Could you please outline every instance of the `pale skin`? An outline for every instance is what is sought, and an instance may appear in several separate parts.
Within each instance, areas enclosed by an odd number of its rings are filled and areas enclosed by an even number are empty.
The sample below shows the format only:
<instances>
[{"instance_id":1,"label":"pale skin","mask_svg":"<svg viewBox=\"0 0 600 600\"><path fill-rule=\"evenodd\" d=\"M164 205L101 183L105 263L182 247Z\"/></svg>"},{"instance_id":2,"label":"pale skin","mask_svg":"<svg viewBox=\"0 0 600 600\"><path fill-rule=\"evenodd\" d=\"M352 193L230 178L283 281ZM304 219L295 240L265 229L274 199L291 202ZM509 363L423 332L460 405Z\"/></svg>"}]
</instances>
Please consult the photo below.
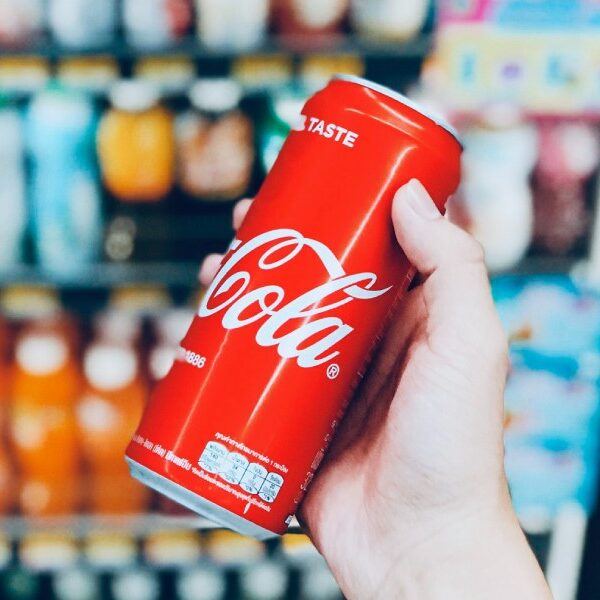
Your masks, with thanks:
<instances>
[{"instance_id":1,"label":"pale skin","mask_svg":"<svg viewBox=\"0 0 600 600\"><path fill-rule=\"evenodd\" d=\"M382 599L455 600L543 600L552 598L541 571L518 524L510 502L503 464L503 395L507 369L507 344L492 301L481 248L471 237L442 217L422 185L414 179L396 193L391 216L398 243L421 275L424 282L409 293L395 317L367 375L353 401L329 453L301 507L299 516L316 547L323 554L346 597L352 600ZM205 285L215 276L221 257L213 254L202 264L201 279ZM243 200L234 210L234 227L239 227L251 203Z\"/></svg>"}]
</instances>

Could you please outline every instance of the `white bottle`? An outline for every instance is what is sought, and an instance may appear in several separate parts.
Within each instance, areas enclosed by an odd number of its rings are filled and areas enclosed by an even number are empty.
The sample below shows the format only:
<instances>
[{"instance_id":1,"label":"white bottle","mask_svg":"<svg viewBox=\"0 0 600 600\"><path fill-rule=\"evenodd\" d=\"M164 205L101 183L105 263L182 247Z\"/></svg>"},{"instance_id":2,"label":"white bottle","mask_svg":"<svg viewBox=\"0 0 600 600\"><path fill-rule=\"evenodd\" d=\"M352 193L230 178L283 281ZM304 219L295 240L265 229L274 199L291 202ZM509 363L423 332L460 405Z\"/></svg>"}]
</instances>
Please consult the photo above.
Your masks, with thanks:
<instances>
[{"instance_id":1,"label":"white bottle","mask_svg":"<svg viewBox=\"0 0 600 600\"><path fill-rule=\"evenodd\" d=\"M269 0L245 0L241 2L237 0L196 0L197 30L201 43L210 49L217 50L227 49L244 50L252 49L260 45L264 40L267 29L269 14Z\"/></svg>"},{"instance_id":2,"label":"white bottle","mask_svg":"<svg viewBox=\"0 0 600 600\"><path fill-rule=\"evenodd\" d=\"M463 136L464 143L462 197L470 219L470 231L483 246L488 267L493 272L512 268L523 258L529 247L533 232L533 200L529 178L537 157L538 141L537 130L531 125L520 120L518 115L510 110L499 109L488 113L482 123L467 130Z\"/></svg>"},{"instance_id":3,"label":"white bottle","mask_svg":"<svg viewBox=\"0 0 600 600\"><path fill-rule=\"evenodd\" d=\"M377 40L402 41L408 40L419 33L425 22L429 5L429 0L413 0L409 2L400 0L351 0L351 20L356 30L361 34Z\"/></svg>"},{"instance_id":4,"label":"white bottle","mask_svg":"<svg viewBox=\"0 0 600 600\"><path fill-rule=\"evenodd\" d=\"M49 0L48 9L48 20L54 38L61 44L67 47L84 49L89 48L96 48L112 42L116 31L118 14L116 0L103 0L99 2L95 0Z\"/></svg>"},{"instance_id":5,"label":"white bottle","mask_svg":"<svg viewBox=\"0 0 600 600\"><path fill-rule=\"evenodd\" d=\"M21 118L17 110L9 107L4 108L0 105L0 161L0 271L4 271L12 268L22 260L23 238L26 226L25 183L25 177L23 160L24 154L23 128Z\"/></svg>"}]
</instances>

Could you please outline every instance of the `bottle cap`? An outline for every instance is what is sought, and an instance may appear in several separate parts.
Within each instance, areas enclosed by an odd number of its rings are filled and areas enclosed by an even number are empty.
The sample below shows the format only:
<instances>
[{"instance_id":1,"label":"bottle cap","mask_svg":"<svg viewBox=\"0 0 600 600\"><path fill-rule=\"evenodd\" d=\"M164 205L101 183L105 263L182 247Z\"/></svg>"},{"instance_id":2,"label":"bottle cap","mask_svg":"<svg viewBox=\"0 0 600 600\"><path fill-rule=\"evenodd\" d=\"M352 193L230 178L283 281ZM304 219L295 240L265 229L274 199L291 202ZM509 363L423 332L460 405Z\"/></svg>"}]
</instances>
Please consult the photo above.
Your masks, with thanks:
<instances>
[{"instance_id":1,"label":"bottle cap","mask_svg":"<svg viewBox=\"0 0 600 600\"><path fill-rule=\"evenodd\" d=\"M154 86L146 81L134 80L121 80L114 85L110 92L110 99L114 107L127 112L142 112L147 110L158 104L160 97L158 92Z\"/></svg>"},{"instance_id":2,"label":"bottle cap","mask_svg":"<svg viewBox=\"0 0 600 600\"><path fill-rule=\"evenodd\" d=\"M195 82L192 86L189 92L189 99L191 103L197 110L214 113L225 112L235 109L239 104L242 97L242 88L240 84L233 79L223 78L216 78L214 79L202 79Z\"/></svg>"}]
</instances>

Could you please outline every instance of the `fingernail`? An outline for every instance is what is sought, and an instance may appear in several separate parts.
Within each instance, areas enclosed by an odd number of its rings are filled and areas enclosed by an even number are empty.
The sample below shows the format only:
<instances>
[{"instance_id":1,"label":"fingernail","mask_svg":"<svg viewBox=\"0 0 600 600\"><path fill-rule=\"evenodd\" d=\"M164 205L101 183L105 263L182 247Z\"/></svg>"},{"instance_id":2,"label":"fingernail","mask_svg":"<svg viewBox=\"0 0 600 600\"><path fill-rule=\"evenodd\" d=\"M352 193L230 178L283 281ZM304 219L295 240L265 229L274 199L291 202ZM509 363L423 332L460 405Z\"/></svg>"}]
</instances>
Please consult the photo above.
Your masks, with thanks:
<instances>
[{"instance_id":1,"label":"fingernail","mask_svg":"<svg viewBox=\"0 0 600 600\"><path fill-rule=\"evenodd\" d=\"M412 179L399 190L398 194L407 205L419 216L424 219L433 220L440 218L441 214L431 197L420 182L416 179Z\"/></svg>"}]
</instances>

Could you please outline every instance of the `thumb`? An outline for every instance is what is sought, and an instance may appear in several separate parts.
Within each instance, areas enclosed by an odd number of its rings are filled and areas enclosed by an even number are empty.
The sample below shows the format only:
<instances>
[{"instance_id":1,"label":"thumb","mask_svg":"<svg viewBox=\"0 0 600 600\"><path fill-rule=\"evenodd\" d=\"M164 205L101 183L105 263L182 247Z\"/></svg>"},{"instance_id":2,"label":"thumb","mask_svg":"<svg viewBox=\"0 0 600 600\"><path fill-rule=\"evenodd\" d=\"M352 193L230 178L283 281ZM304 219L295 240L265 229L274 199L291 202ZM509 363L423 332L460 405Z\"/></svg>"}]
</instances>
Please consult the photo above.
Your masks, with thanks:
<instances>
[{"instance_id":1,"label":"thumb","mask_svg":"<svg viewBox=\"0 0 600 600\"><path fill-rule=\"evenodd\" d=\"M444 218L421 183L414 179L398 190L393 202L392 218L397 240L408 258L421 274L427 277L422 291L427 311L430 342L453 346L460 344L463 351L470 345L474 350L483 352L487 349L505 354L506 341L492 300L482 247L470 235Z\"/></svg>"}]
</instances>

